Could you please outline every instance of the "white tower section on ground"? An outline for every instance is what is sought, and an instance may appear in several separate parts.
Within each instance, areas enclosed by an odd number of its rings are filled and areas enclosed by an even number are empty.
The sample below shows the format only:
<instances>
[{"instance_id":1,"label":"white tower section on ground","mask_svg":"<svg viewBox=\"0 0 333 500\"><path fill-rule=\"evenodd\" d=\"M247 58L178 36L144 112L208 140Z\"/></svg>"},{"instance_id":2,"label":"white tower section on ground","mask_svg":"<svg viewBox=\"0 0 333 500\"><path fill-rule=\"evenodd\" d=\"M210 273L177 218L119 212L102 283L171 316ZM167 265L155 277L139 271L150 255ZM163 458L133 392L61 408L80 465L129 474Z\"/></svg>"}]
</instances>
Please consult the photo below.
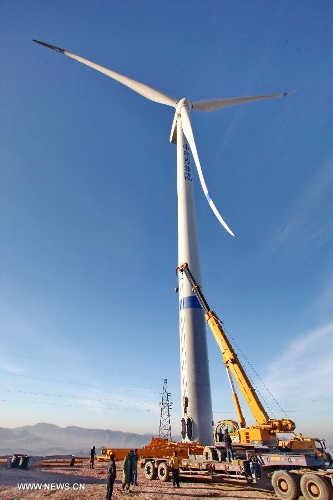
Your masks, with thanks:
<instances>
[{"instance_id":1,"label":"white tower section on ground","mask_svg":"<svg viewBox=\"0 0 333 500\"><path fill-rule=\"evenodd\" d=\"M189 417L192 421L192 440L207 445L212 444L213 440L212 415L212 407L207 343L206 330L204 315L200 305L187 279L180 275L179 280L179 313L180 347L181 387L182 407L182 417L186 422ZM196 218L190 156L190 149L182 131L181 118L178 114L176 127L177 147L177 181L178 203L178 265L187 262L200 283L201 279ZM187 398L188 406L184 408L184 398ZM175 142L175 133L173 133L173 142ZM184 440L190 440L187 435Z\"/></svg>"}]
</instances>

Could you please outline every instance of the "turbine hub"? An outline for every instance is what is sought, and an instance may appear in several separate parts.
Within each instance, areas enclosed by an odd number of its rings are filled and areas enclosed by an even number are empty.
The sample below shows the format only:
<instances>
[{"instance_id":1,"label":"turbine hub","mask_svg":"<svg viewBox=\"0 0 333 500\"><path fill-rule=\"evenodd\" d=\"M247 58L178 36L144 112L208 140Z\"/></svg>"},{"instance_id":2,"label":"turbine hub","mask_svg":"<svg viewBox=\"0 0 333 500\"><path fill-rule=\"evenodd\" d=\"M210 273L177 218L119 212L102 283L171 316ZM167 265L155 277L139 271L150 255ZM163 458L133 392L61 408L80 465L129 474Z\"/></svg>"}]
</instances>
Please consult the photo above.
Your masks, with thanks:
<instances>
[{"instance_id":1,"label":"turbine hub","mask_svg":"<svg viewBox=\"0 0 333 500\"><path fill-rule=\"evenodd\" d=\"M179 100L176 106L176 111L179 115L181 111L181 108L185 106L187 107L189 111L191 111L193 106L192 107L192 102L186 98L181 98L183 99Z\"/></svg>"}]
</instances>

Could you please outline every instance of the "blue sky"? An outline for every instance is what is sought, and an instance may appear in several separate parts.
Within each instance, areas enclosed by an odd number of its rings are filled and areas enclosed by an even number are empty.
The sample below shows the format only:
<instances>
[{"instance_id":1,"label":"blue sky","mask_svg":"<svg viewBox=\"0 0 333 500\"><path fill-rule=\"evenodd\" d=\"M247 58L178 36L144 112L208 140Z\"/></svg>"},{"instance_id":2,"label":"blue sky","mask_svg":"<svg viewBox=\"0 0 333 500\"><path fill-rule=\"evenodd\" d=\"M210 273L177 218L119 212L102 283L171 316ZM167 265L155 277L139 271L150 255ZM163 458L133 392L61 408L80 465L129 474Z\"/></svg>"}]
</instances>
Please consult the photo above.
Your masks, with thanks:
<instances>
[{"instance_id":1,"label":"blue sky","mask_svg":"<svg viewBox=\"0 0 333 500\"><path fill-rule=\"evenodd\" d=\"M40 422L147 433L158 432L162 379L167 378L173 402L172 434L179 435L180 395L177 282L176 147L168 142L174 110L149 101L94 70L30 41L34 38L54 44L180 98L196 100L299 90L288 98L249 104L212 113L193 113L192 122L200 159L210 194L235 237L221 227L208 206L194 171L194 180L204 292L209 303L224 322L231 339L260 377L259 387L273 417L292 417L301 433L333 440L332 421L332 307L333 285L332 236L333 232L332 105L332 2L324 1L138 1L2 1L0 5L1 193L1 355L1 426L12 427ZM217 346L207 330L209 351L214 419L235 418L228 382ZM261 387L264 382L280 406ZM249 425L253 418L245 411Z\"/></svg>"}]
</instances>

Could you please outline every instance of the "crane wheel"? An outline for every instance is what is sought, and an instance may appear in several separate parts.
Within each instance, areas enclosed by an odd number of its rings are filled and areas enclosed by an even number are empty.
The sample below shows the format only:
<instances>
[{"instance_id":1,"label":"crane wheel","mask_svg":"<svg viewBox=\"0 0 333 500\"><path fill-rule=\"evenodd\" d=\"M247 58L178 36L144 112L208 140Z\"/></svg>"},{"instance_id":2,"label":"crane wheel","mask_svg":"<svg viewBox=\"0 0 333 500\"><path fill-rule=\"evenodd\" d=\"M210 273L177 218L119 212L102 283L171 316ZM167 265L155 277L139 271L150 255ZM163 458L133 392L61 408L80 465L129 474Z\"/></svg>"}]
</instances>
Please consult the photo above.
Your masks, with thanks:
<instances>
[{"instance_id":1,"label":"crane wheel","mask_svg":"<svg viewBox=\"0 0 333 500\"><path fill-rule=\"evenodd\" d=\"M301 478L300 482L301 490L302 494L306 500L332 500L332 492L330 486L326 480L322 477L316 474L310 473L305 473Z\"/></svg>"},{"instance_id":2,"label":"crane wheel","mask_svg":"<svg viewBox=\"0 0 333 500\"><path fill-rule=\"evenodd\" d=\"M170 481L169 471L168 466L166 462L161 462L158 467L157 473L159 480L165 482Z\"/></svg>"},{"instance_id":3,"label":"crane wheel","mask_svg":"<svg viewBox=\"0 0 333 500\"><path fill-rule=\"evenodd\" d=\"M157 471L152 461L147 461L145 465L144 474L147 480L152 480L156 479L157 475Z\"/></svg>"},{"instance_id":4,"label":"crane wheel","mask_svg":"<svg viewBox=\"0 0 333 500\"><path fill-rule=\"evenodd\" d=\"M299 485L297 480L295 476L287 471L282 470L278 470L273 473L271 482L274 489L275 493L280 499L285 500L296 500L299 496Z\"/></svg>"}]
</instances>

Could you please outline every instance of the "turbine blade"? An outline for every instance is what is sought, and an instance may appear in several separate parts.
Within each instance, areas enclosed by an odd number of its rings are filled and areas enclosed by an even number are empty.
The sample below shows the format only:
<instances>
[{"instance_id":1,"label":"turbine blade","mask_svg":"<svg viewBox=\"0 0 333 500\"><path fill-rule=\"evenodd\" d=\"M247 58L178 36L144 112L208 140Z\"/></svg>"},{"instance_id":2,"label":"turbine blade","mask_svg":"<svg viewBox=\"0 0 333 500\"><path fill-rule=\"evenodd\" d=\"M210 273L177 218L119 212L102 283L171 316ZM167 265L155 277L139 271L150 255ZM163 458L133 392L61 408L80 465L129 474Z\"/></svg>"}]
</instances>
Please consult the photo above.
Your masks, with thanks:
<instances>
[{"instance_id":1,"label":"turbine blade","mask_svg":"<svg viewBox=\"0 0 333 500\"><path fill-rule=\"evenodd\" d=\"M196 166L202 188L208 202L212 210L219 221L226 230L234 237L234 234L223 219L216 207L208 192L208 188L207 187L204 179L200 162L198 155L193 133L192 127L189 114L185 105L181 109L181 113L182 129L191 149L192 153Z\"/></svg>"},{"instance_id":2,"label":"turbine blade","mask_svg":"<svg viewBox=\"0 0 333 500\"><path fill-rule=\"evenodd\" d=\"M250 102L269 99L283 97L292 94L297 91L292 91L284 93L268 95L256 96L241 97L235 98L226 98L206 100L199 101L192 103L193 109L198 111L209 112L233 106Z\"/></svg>"},{"instance_id":3,"label":"turbine blade","mask_svg":"<svg viewBox=\"0 0 333 500\"><path fill-rule=\"evenodd\" d=\"M72 53L58 47L33 39L33 41L39 44L61 53L78 61L102 73L119 82L141 95L152 101L174 107L176 107L177 99L142 83L118 73Z\"/></svg>"}]
</instances>

